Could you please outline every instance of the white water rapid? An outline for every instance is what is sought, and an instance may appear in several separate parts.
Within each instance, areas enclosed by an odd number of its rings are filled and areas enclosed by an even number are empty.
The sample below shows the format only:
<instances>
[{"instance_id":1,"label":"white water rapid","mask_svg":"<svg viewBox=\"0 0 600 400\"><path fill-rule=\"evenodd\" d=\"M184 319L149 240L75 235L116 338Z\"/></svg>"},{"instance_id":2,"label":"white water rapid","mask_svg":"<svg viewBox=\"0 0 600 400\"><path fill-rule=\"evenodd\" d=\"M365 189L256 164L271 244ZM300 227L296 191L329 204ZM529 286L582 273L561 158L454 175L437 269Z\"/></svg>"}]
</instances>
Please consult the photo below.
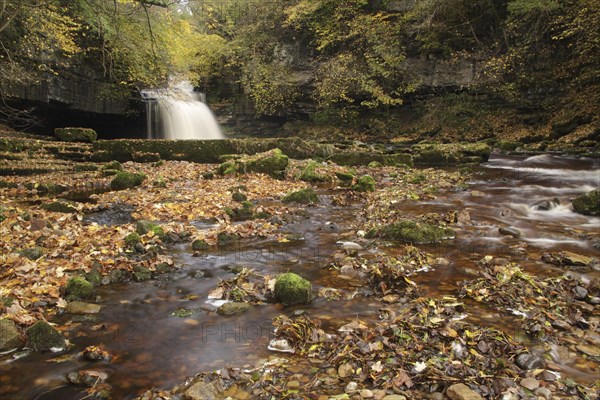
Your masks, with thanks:
<instances>
[{"instance_id":1,"label":"white water rapid","mask_svg":"<svg viewBox=\"0 0 600 400\"><path fill-rule=\"evenodd\" d=\"M171 88L156 90L141 90L142 98L146 102L147 134L147 139L223 139L224 137L213 114L207 105L203 102L204 98L204 93L194 92L191 84L185 82Z\"/></svg>"}]
</instances>

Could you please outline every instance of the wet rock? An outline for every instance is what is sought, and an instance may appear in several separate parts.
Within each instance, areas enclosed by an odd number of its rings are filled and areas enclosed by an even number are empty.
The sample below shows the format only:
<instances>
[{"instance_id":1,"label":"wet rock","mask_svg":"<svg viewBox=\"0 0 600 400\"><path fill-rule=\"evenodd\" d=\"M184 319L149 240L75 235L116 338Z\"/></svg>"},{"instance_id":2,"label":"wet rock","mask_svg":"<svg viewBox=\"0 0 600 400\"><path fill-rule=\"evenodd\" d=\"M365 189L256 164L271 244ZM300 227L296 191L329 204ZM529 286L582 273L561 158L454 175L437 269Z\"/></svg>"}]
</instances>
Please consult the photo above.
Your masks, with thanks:
<instances>
[{"instance_id":1,"label":"wet rock","mask_svg":"<svg viewBox=\"0 0 600 400\"><path fill-rule=\"evenodd\" d=\"M105 351L101 348L96 346L88 346L83 350L82 354L83 358L84 358L91 361L97 361L104 360L108 361L110 358L110 354Z\"/></svg>"},{"instance_id":2,"label":"wet rock","mask_svg":"<svg viewBox=\"0 0 600 400\"><path fill-rule=\"evenodd\" d=\"M446 394L450 399L455 400L483 400L483 398L476 392L471 389L465 384L459 383L460 384L455 384L451 386L447 389Z\"/></svg>"},{"instance_id":3,"label":"wet rock","mask_svg":"<svg viewBox=\"0 0 600 400\"><path fill-rule=\"evenodd\" d=\"M533 208L537 210L544 211L548 211L560 205L560 200L557 198L552 198L554 199L544 200L539 202L534 205Z\"/></svg>"},{"instance_id":4,"label":"wet rock","mask_svg":"<svg viewBox=\"0 0 600 400\"><path fill-rule=\"evenodd\" d=\"M461 210L457 216L457 222L461 224L466 225L471 224L471 218L470 213L466 210Z\"/></svg>"},{"instance_id":5,"label":"wet rock","mask_svg":"<svg viewBox=\"0 0 600 400\"><path fill-rule=\"evenodd\" d=\"M553 382L557 381L558 377L555 373L545 370L538 375L538 378L544 381L549 382Z\"/></svg>"},{"instance_id":6,"label":"wet rock","mask_svg":"<svg viewBox=\"0 0 600 400\"><path fill-rule=\"evenodd\" d=\"M527 353L521 353L515 358L515 362L517 366L524 370L530 370L544 367L545 363L544 359L540 356L534 355Z\"/></svg>"},{"instance_id":7,"label":"wet rock","mask_svg":"<svg viewBox=\"0 0 600 400\"><path fill-rule=\"evenodd\" d=\"M68 313L75 314L95 314L99 313L103 306L97 304L81 302L77 301L73 301L68 303L66 310Z\"/></svg>"},{"instance_id":8,"label":"wet rock","mask_svg":"<svg viewBox=\"0 0 600 400\"><path fill-rule=\"evenodd\" d=\"M247 311L250 307L250 305L246 303L238 302L230 302L221 305L217 310L217 313L221 315L232 315L240 313Z\"/></svg>"},{"instance_id":9,"label":"wet rock","mask_svg":"<svg viewBox=\"0 0 600 400\"><path fill-rule=\"evenodd\" d=\"M596 305L600 305L600 297L592 296L587 299L587 300L589 304Z\"/></svg>"},{"instance_id":10,"label":"wet rock","mask_svg":"<svg viewBox=\"0 0 600 400\"><path fill-rule=\"evenodd\" d=\"M124 282L128 280L129 278L128 274L126 271L118 269L114 269L109 272L109 278L111 283L115 283Z\"/></svg>"},{"instance_id":11,"label":"wet rock","mask_svg":"<svg viewBox=\"0 0 600 400\"><path fill-rule=\"evenodd\" d=\"M61 333L45 321L39 321L27 329L26 333L27 337L27 346L35 350L42 351L54 349L64 349L66 346L66 342Z\"/></svg>"},{"instance_id":12,"label":"wet rock","mask_svg":"<svg viewBox=\"0 0 600 400\"><path fill-rule=\"evenodd\" d=\"M21 339L20 334L14 322L10 320L4 319L0 319L0 351L5 351L10 350L21 347L22 343Z\"/></svg>"},{"instance_id":13,"label":"wet rock","mask_svg":"<svg viewBox=\"0 0 600 400\"><path fill-rule=\"evenodd\" d=\"M70 278L65 288L65 293L67 300L84 300L92 298L94 295L94 288L92 284L83 277L74 277Z\"/></svg>"},{"instance_id":14,"label":"wet rock","mask_svg":"<svg viewBox=\"0 0 600 400\"><path fill-rule=\"evenodd\" d=\"M290 343L289 343L287 339L275 339L270 342L268 346L268 350L280 352L290 353L294 353L294 350Z\"/></svg>"},{"instance_id":15,"label":"wet rock","mask_svg":"<svg viewBox=\"0 0 600 400\"><path fill-rule=\"evenodd\" d=\"M152 274L151 272L148 268L138 265L137 264L134 268L132 276L135 281L138 282L144 281L148 280L152 278Z\"/></svg>"},{"instance_id":16,"label":"wet rock","mask_svg":"<svg viewBox=\"0 0 600 400\"><path fill-rule=\"evenodd\" d=\"M575 212L586 215L600 215L600 189L596 189L575 199L572 204Z\"/></svg>"},{"instance_id":17,"label":"wet rock","mask_svg":"<svg viewBox=\"0 0 600 400\"><path fill-rule=\"evenodd\" d=\"M93 387L105 382L108 376L105 372L90 370L81 370L68 373L66 377L68 382L78 386Z\"/></svg>"},{"instance_id":18,"label":"wet rock","mask_svg":"<svg viewBox=\"0 0 600 400\"><path fill-rule=\"evenodd\" d=\"M274 293L276 298L285 305L290 305L306 303L310 302L312 295L312 286L309 281L292 272L279 275L276 280Z\"/></svg>"},{"instance_id":19,"label":"wet rock","mask_svg":"<svg viewBox=\"0 0 600 400\"><path fill-rule=\"evenodd\" d=\"M363 192L371 192L375 191L376 182L375 181L371 176L367 175L363 176L361 176L357 181L355 185L352 186L352 189L356 191Z\"/></svg>"},{"instance_id":20,"label":"wet rock","mask_svg":"<svg viewBox=\"0 0 600 400\"><path fill-rule=\"evenodd\" d=\"M588 295L588 290L580 286L577 286L572 289L575 299L580 300L584 300Z\"/></svg>"},{"instance_id":21,"label":"wet rock","mask_svg":"<svg viewBox=\"0 0 600 400\"><path fill-rule=\"evenodd\" d=\"M283 197L282 202L287 203L292 202L304 204L313 204L319 202L319 198L314 190L310 188L305 188L289 193Z\"/></svg>"},{"instance_id":22,"label":"wet rock","mask_svg":"<svg viewBox=\"0 0 600 400\"><path fill-rule=\"evenodd\" d=\"M515 238L519 238L521 236L521 232L518 230L514 228L512 228L500 227L498 230L500 234L507 236L511 236Z\"/></svg>"},{"instance_id":23,"label":"wet rock","mask_svg":"<svg viewBox=\"0 0 600 400\"><path fill-rule=\"evenodd\" d=\"M192 243L192 247L193 251L205 251L209 249L209 247L208 243L204 240L194 240Z\"/></svg>"},{"instance_id":24,"label":"wet rock","mask_svg":"<svg viewBox=\"0 0 600 400\"><path fill-rule=\"evenodd\" d=\"M188 400L219 400L224 398L224 396L220 394L220 392L215 384L211 382L196 382L185 391L183 395L183 399Z\"/></svg>"},{"instance_id":25,"label":"wet rock","mask_svg":"<svg viewBox=\"0 0 600 400\"><path fill-rule=\"evenodd\" d=\"M527 378L521 379L519 383L523 387L531 391L533 391L539 387L539 381L533 378L529 377Z\"/></svg>"}]
</instances>

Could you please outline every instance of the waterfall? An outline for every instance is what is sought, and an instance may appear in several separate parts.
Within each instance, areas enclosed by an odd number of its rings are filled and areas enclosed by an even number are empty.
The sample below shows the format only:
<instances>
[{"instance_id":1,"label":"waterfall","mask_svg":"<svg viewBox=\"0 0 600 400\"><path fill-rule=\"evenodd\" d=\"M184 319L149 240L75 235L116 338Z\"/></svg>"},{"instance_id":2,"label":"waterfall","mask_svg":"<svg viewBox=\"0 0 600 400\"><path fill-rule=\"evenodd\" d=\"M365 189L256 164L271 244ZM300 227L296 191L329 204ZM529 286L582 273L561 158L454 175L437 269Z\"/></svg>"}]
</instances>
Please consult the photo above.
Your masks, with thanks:
<instances>
[{"instance_id":1,"label":"waterfall","mask_svg":"<svg viewBox=\"0 0 600 400\"><path fill-rule=\"evenodd\" d=\"M147 139L224 139L213 113L205 103L205 93L194 92L190 83L184 82L172 88L164 89L141 90L142 99L146 103Z\"/></svg>"}]
</instances>

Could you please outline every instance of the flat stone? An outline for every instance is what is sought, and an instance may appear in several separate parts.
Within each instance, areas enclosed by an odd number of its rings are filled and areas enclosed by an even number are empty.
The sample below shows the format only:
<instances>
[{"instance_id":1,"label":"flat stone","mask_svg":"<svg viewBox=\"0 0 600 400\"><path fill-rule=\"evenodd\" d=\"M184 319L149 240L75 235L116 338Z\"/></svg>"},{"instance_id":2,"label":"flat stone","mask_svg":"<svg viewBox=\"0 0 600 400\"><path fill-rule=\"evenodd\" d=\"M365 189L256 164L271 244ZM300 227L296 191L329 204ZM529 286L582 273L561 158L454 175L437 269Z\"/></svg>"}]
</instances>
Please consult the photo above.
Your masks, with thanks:
<instances>
[{"instance_id":1,"label":"flat stone","mask_svg":"<svg viewBox=\"0 0 600 400\"><path fill-rule=\"evenodd\" d=\"M75 314L95 314L99 313L103 306L97 304L81 302L77 301L73 301L68 303L66 310L68 313Z\"/></svg>"},{"instance_id":2,"label":"flat stone","mask_svg":"<svg viewBox=\"0 0 600 400\"><path fill-rule=\"evenodd\" d=\"M188 400L220 400L224 398L224 396L220 394L215 384L211 382L207 383L203 382L196 382L185 391L183 395L183 399Z\"/></svg>"},{"instance_id":3,"label":"flat stone","mask_svg":"<svg viewBox=\"0 0 600 400\"><path fill-rule=\"evenodd\" d=\"M388 395L382 398L382 400L406 400L406 397L402 395L398 395L394 394L395 395Z\"/></svg>"},{"instance_id":4,"label":"flat stone","mask_svg":"<svg viewBox=\"0 0 600 400\"><path fill-rule=\"evenodd\" d=\"M519 382L521 386L531 391L533 391L539 387L539 381L536 379L529 377L523 379Z\"/></svg>"},{"instance_id":5,"label":"flat stone","mask_svg":"<svg viewBox=\"0 0 600 400\"><path fill-rule=\"evenodd\" d=\"M250 307L250 305L246 303L236 302L229 302L231 303L226 303L222 305L217 309L217 313L221 315L233 315L239 313L241 313L247 311Z\"/></svg>"},{"instance_id":6,"label":"flat stone","mask_svg":"<svg viewBox=\"0 0 600 400\"><path fill-rule=\"evenodd\" d=\"M483 398L476 392L471 389L465 384L459 383L460 384L455 384L451 386L447 389L446 394L451 400L483 400Z\"/></svg>"},{"instance_id":7,"label":"flat stone","mask_svg":"<svg viewBox=\"0 0 600 400\"><path fill-rule=\"evenodd\" d=\"M20 334L14 322L10 320L4 319L0 319L0 351L5 351L10 350L21 347L22 343L21 341Z\"/></svg>"},{"instance_id":8,"label":"flat stone","mask_svg":"<svg viewBox=\"0 0 600 400\"><path fill-rule=\"evenodd\" d=\"M530 370L534 369L543 368L545 364L544 359L538 356L527 353L521 353L515 358L515 362L521 369L526 370Z\"/></svg>"},{"instance_id":9,"label":"flat stone","mask_svg":"<svg viewBox=\"0 0 600 400\"><path fill-rule=\"evenodd\" d=\"M593 258L586 256L567 251L563 251L559 253L562 264L576 266L587 266L591 264Z\"/></svg>"},{"instance_id":10,"label":"flat stone","mask_svg":"<svg viewBox=\"0 0 600 400\"><path fill-rule=\"evenodd\" d=\"M500 234L507 236L511 236L515 238L517 238L521 236L521 232L518 230L514 228L506 227L500 227L498 230Z\"/></svg>"},{"instance_id":11,"label":"flat stone","mask_svg":"<svg viewBox=\"0 0 600 400\"><path fill-rule=\"evenodd\" d=\"M583 344L580 344L576 346L577 350L583 353L593 357L600 357L600 347L596 346Z\"/></svg>"}]
</instances>

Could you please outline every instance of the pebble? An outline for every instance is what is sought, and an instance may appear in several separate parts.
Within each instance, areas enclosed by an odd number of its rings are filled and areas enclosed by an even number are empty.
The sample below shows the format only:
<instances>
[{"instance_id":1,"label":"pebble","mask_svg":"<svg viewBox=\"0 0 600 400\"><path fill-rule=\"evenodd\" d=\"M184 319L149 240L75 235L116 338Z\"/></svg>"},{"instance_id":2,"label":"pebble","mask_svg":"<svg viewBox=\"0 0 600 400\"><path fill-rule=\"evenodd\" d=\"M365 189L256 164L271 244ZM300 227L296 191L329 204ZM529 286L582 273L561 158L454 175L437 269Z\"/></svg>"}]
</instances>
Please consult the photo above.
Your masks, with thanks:
<instances>
[{"instance_id":1,"label":"pebble","mask_svg":"<svg viewBox=\"0 0 600 400\"><path fill-rule=\"evenodd\" d=\"M521 353L516 357L515 362L521 369L525 370L529 370L541 368L545 365L544 359L538 356L527 353Z\"/></svg>"},{"instance_id":2,"label":"pebble","mask_svg":"<svg viewBox=\"0 0 600 400\"><path fill-rule=\"evenodd\" d=\"M533 378L529 377L521 380L520 383L521 386L531 391L533 391L539 387L539 381Z\"/></svg>"},{"instance_id":3,"label":"pebble","mask_svg":"<svg viewBox=\"0 0 600 400\"><path fill-rule=\"evenodd\" d=\"M510 228L500 227L498 230L500 234L515 237L513 238L517 238L521 236L521 232L518 230L514 228Z\"/></svg>"},{"instance_id":4,"label":"pebble","mask_svg":"<svg viewBox=\"0 0 600 400\"><path fill-rule=\"evenodd\" d=\"M368 389L362 389L360 392L360 394L361 398L365 399L369 399L374 397L374 395L372 391Z\"/></svg>"},{"instance_id":5,"label":"pebble","mask_svg":"<svg viewBox=\"0 0 600 400\"><path fill-rule=\"evenodd\" d=\"M573 288L573 291L575 299L580 300L582 300L586 298L588 294L588 291L584 288L580 286L577 286Z\"/></svg>"},{"instance_id":6,"label":"pebble","mask_svg":"<svg viewBox=\"0 0 600 400\"><path fill-rule=\"evenodd\" d=\"M440 257L439 257L434 260L434 265L444 266L449 265L449 261L447 259Z\"/></svg>"},{"instance_id":7,"label":"pebble","mask_svg":"<svg viewBox=\"0 0 600 400\"><path fill-rule=\"evenodd\" d=\"M588 299L588 302L593 305L599 305L600 303L600 297L593 296Z\"/></svg>"},{"instance_id":8,"label":"pebble","mask_svg":"<svg viewBox=\"0 0 600 400\"><path fill-rule=\"evenodd\" d=\"M557 375L554 373L550 371L545 370L540 374L539 373L538 378L547 382L553 382L557 380Z\"/></svg>"},{"instance_id":9,"label":"pebble","mask_svg":"<svg viewBox=\"0 0 600 400\"><path fill-rule=\"evenodd\" d=\"M358 384L355 382L350 382L346 385L345 390L345 392L348 393L355 393L358 388Z\"/></svg>"},{"instance_id":10,"label":"pebble","mask_svg":"<svg viewBox=\"0 0 600 400\"><path fill-rule=\"evenodd\" d=\"M547 388L543 387L539 387L534 392L537 396L542 397L547 400L550 400L552 397L552 392Z\"/></svg>"},{"instance_id":11,"label":"pebble","mask_svg":"<svg viewBox=\"0 0 600 400\"><path fill-rule=\"evenodd\" d=\"M462 383L458 383L451 386L447 389L446 394L450 399L455 400L483 400L483 398L476 392L471 389L466 385Z\"/></svg>"},{"instance_id":12,"label":"pebble","mask_svg":"<svg viewBox=\"0 0 600 400\"><path fill-rule=\"evenodd\" d=\"M398 395L394 394L396 395L388 395L382 398L382 400L406 400L406 397L402 395Z\"/></svg>"}]
</instances>

